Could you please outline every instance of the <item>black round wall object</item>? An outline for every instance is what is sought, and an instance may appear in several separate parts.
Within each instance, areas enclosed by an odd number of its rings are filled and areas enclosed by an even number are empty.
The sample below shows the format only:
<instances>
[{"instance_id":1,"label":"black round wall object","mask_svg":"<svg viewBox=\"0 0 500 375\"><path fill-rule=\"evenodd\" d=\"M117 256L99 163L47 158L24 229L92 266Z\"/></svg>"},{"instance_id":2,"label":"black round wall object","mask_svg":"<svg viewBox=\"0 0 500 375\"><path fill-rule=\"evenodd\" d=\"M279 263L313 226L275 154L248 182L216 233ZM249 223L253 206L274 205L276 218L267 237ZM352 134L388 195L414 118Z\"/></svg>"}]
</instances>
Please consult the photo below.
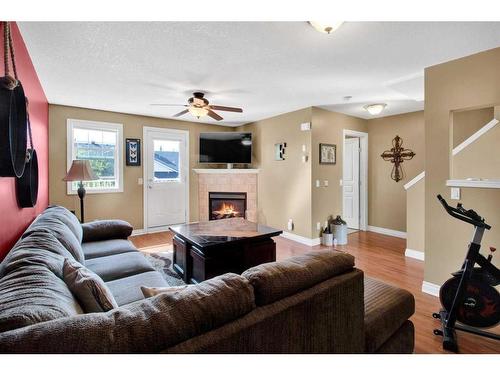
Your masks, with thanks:
<instances>
[{"instance_id":1,"label":"black round wall object","mask_svg":"<svg viewBox=\"0 0 500 375\"><path fill-rule=\"evenodd\" d=\"M10 89L0 86L0 177L22 177L26 163L27 141L27 123L26 100L23 88L19 81L18 84L14 89Z\"/></svg>"},{"instance_id":2,"label":"black round wall object","mask_svg":"<svg viewBox=\"0 0 500 375\"><path fill-rule=\"evenodd\" d=\"M30 158L26 165L23 175L17 179L16 184L16 194L19 206L23 208L34 207L37 201L39 180L38 177L38 163L36 151L33 149L29 149Z\"/></svg>"}]
</instances>

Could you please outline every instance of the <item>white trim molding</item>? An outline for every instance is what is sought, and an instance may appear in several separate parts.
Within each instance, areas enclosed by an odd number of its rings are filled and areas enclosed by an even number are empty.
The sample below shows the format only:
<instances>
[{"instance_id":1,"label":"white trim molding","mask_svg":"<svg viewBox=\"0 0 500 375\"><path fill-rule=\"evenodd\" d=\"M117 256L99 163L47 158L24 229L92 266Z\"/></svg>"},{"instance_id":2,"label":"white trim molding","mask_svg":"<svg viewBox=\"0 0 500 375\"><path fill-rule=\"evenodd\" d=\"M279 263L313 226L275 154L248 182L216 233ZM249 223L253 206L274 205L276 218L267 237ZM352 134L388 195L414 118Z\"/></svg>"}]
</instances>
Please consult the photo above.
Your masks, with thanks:
<instances>
[{"instance_id":1,"label":"white trim molding","mask_svg":"<svg viewBox=\"0 0 500 375\"><path fill-rule=\"evenodd\" d=\"M425 257L425 253L422 251L406 248L405 253L405 257L407 257L419 260L424 261Z\"/></svg>"},{"instance_id":2,"label":"white trim molding","mask_svg":"<svg viewBox=\"0 0 500 375\"><path fill-rule=\"evenodd\" d=\"M474 142L490 130L496 126L499 122L500 121L494 118L489 122L456 147L452 150L452 155L454 156L459 153L464 149Z\"/></svg>"},{"instance_id":3,"label":"white trim molding","mask_svg":"<svg viewBox=\"0 0 500 375\"><path fill-rule=\"evenodd\" d=\"M131 236L133 236L142 235L147 233L145 229L134 229L131 234Z\"/></svg>"},{"instance_id":4,"label":"white trim molding","mask_svg":"<svg viewBox=\"0 0 500 375\"><path fill-rule=\"evenodd\" d=\"M260 169L210 169L206 168L208 169L193 169L194 172L198 174L250 174L256 174L260 172Z\"/></svg>"},{"instance_id":5,"label":"white trim molding","mask_svg":"<svg viewBox=\"0 0 500 375\"><path fill-rule=\"evenodd\" d=\"M407 233L405 232L390 229L368 225L368 231L369 231L390 236L397 237L405 239L407 238Z\"/></svg>"},{"instance_id":6,"label":"white trim molding","mask_svg":"<svg viewBox=\"0 0 500 375\"><path fill-rule=\"evenodd\" d=\"M320 237L312 239L295 234L284 231L283 232L280 236L293 241L303 244L307 246L313 246L320 245L321 241Z\"/></svg>"},{"instance_id":7,"label":"white trim molding","mask_svg":"<svg viewBox=\"0 0 500 375\"><path fill-rule=\"evenodd\" d=\"M496 179L497 180L489 179L470 179L466 179L446 180L446 186L453 187L461 187L468 188L466 187L477 188L496 188L496 189L500 188L500 180Z\"/></svg>"},{"instance_id":8,"label":"white trim molding","mask_svg":"<svg viewBox=\"0 0 500 375\"><path fill-rule=\"evenodd\" d=\"M440 285L435 284L425 281L423 281L422 286L422 292L438 297L439 297L439 295Z\"/></svg>"},{"instance_id":9,"label":"white trim molding","mask_svg":"<svg viewBox=\"0 0 500 375\"><path fill-rule=\"evenodd\" d=\"M418 182L425 177L425 171L422 172L407 183L404 185L404 189L407 190Z\"/></svg>"}]
</instances>

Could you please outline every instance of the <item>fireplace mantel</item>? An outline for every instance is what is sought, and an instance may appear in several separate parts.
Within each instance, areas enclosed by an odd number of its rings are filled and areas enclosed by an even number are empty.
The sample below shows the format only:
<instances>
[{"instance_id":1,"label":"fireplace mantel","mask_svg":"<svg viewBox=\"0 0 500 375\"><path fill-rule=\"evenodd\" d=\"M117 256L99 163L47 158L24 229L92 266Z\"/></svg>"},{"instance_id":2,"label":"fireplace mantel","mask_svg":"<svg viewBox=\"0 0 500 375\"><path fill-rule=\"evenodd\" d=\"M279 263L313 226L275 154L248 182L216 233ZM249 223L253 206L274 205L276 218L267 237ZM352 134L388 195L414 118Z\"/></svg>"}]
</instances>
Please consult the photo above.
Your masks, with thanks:
<instances>
[{"instance_id":1,"label":"fireplace mantel","mask_svg":"<svg viewBox=\"0 0 500 375\"><path fill-rule=\"evenodd\" d=\"M198 174L256 174L260 172L260 169L210 169L206 168L208 169L193 169L194 172Z\"/></svg>"}]
</instances>

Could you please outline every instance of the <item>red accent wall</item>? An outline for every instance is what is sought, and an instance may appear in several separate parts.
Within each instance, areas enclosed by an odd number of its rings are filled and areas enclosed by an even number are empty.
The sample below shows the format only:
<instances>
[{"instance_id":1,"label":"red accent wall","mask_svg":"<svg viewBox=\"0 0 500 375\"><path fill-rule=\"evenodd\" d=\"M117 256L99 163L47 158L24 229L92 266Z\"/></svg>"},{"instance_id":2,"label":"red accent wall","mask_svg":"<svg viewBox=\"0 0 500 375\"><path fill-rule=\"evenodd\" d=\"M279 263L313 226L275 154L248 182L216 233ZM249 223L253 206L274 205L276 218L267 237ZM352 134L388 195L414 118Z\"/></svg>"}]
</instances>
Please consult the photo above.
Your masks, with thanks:
<instances>
[{"instance_id":1,"label":"red accent wall","mask_svg":"<svg viewBox=\"0 0 500 375\"><path fill-rule=\"evenodd\" d=\"M34 145L37 152L39 168L39 185L38 198L36 207L22 209L18 207L15 192L15 178L0 177L0 261L4 258L7 253L33 219L48 206L48 103L45 95L20 32L16 24L12 21L11 30L16 58L17 71L26 95L30 99L29 111L33 135ZM0 45L0 76L4 76L3 67L3 46ZM0 36L3 36L3 29L0 24Z\"/></svg>"}]
</instances>

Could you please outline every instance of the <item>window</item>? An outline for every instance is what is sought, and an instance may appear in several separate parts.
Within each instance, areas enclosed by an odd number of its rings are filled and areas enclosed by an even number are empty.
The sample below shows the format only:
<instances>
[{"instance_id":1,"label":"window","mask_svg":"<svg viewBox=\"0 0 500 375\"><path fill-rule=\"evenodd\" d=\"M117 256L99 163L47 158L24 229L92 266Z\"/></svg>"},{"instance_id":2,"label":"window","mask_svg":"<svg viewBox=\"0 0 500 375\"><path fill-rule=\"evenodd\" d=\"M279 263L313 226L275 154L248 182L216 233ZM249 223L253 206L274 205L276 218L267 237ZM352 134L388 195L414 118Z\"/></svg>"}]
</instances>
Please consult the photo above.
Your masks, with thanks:
<instances>
[{"instance_id":1,"label":"window","mask_svg":"<svg viewBox=\"0 0 500 375\"><path fill-rule=\"evenodd\" d=\"M179 166L179 153L180 141L170 140L154 140L154 178L155 182L170 181L180 181Z\"/></svg>"},{"instance_id":2,"label":"window","mask_svg":"<svg viewBox=\"0 0 500 375\"><path fill-rule=\"evenodd\" d=\"M94 181L85 181L84 185L88 193L119 192L123 191L122 149L123 139L123 128L122 124L118 124L99 122L68 119L67 124L68 139L67 146L67 168L69 169L73 160L89 160L92 169L99 179ZM78 187L78 182L68 182L68 194L75 194Z\"/></svg>"}]
</instances>

